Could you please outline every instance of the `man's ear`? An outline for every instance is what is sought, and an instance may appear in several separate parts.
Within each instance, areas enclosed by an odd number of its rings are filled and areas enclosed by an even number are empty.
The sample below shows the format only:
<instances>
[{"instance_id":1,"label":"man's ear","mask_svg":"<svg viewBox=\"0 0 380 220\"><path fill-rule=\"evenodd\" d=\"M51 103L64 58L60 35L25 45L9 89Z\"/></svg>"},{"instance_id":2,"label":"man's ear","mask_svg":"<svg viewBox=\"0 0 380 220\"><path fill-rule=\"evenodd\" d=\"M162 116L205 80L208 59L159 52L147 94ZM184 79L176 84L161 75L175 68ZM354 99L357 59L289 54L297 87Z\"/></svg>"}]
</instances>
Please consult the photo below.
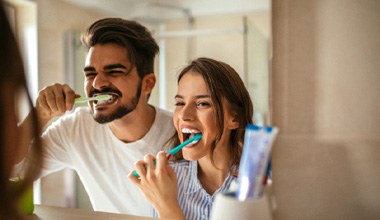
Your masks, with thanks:
<instances>
[{"instance_id":1,"label":"man's ear","mask_svg":"<svg viewBox=\"0 0 380 220\"><path fill-rule=\"evenodd\" d=\"M156 81L156 77L154 73L150 73L145 76L144 76L142 84L142 92L149 94L151 93L155 85Z\"/></svg>"}]
</instances>

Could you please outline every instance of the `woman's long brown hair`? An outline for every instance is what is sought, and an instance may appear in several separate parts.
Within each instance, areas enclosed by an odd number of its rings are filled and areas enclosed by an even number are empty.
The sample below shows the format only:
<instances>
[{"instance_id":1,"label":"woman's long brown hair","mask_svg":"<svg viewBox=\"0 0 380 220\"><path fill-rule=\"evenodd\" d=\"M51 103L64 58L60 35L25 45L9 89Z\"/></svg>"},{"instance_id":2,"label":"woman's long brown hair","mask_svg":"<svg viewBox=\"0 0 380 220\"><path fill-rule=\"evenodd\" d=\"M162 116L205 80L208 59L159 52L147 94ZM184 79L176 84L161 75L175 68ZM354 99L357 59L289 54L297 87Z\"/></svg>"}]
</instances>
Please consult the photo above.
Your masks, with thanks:
<instances>
[{"instance_id":1,"label":"woman's long brown hair","mask_svg":"<svg viewBox=\"0 0 380 220\"><path fill-rule=\"evenodd\" d=\"M0 126L1 130L0 135L0 193L1 197L0 202L0 219L23 219L23 215L18 208L18 200L27 189L32 186L34 180L38 177L42 164L42 150L41 143L38 132L38 125L36 116L30 96L28 92L23 63L16 39L7 18L2 0L0 0L0 80L0 87L2 95L0 99ZM4 158L10 156L8 152L12 152L17 153L20 147L21 135L25 135L24 131L17 133L16 140L9 140L12 136L9 135L9 129L5 126L5 122L9 114L10 109L16 107L17 102L14 93L22 91L26 94L27 106L28 104L31 110L30 115L32 119L32 127L29 128L28 135L34 137L30 145L27 158L25 160L25 168L22 182L15 187L11 185L9 180L12 172L12 164L8 163L14 161L10 158ZM14 91L9 95L9 91L4 91L4 88L10 88ZM17 114L15 111L11 113Z\"/></svg>"},{"instance_id":2,"label":"woman's long brown hair","mask_svg":"<svg viewBox=\"0 0 380 220\"><path fill-rule=\"evenodd\" d=\"M246 125L253 123L253 105L248 91L238 73L229 65L223 62L208 58L202 57L192 61L190 64L181 71L178 77L178 83L185 74L191 71L199 73L203 78L210 92L212 101L214 102L216 117L219 129L216 139L212 145L211 150L211 159L217 142L219 141L222 135L224 124L224 112L222 100L226 100L231 111L238 117L239 123L239 127L231 132L229 143L229 149L231 157L231 166L234 165L238 167L240 160L244 138L245 130ZM181 152L177 155L175 155L174 159L181 159L182 157Z\"/></svg>"}]
</instances>

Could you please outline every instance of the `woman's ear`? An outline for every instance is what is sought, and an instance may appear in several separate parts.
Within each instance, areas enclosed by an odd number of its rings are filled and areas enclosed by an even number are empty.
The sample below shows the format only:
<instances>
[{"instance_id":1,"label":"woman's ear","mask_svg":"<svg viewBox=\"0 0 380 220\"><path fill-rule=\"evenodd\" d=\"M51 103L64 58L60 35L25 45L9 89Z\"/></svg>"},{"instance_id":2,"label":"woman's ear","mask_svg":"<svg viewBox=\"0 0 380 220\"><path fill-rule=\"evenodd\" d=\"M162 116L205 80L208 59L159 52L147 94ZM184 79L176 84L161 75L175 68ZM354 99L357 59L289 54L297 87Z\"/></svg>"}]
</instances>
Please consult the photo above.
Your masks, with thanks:
<instances>
[{"instance_id":1,"label":"woman's ear","mask_svg":"<svg viewBox=\"0 0 380 220\"><path fill-rule=\"evenodd\" d=\"M142 91L145 93L150 94L152 91L155 85L156 81L156 77L154 73L150 73L145 76L144 76L142 84Z\"/></svg>"},{"instance_id":2,"label":"woman's ear","mask_svg":"<svg viewBox=\"0 0 380 220\"><path fill-rule=\"evenodd\" d=\"M227 127L232 130L239 128L239 126L240 124L238 115L235 113L230 113L229 116L227 123Z\"/></svg>"}]
</instances>

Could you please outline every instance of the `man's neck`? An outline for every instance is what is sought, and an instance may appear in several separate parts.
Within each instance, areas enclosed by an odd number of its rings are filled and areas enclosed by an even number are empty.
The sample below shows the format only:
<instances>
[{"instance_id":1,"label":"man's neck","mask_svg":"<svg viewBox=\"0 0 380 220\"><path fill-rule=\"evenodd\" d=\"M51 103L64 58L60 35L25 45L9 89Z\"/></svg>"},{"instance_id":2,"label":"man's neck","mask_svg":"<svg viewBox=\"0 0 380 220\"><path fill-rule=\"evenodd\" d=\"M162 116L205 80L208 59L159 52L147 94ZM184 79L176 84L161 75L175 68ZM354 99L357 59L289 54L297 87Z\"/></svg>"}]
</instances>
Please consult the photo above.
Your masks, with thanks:
<instances>
[{"instance_id":1,"label":"man's neck","mask_svg":"<svg viewBox=\"0 0 380 220\"><path fill-rule=\"evenodd\" d=\"M140 106L133 111L121 118L113 121L108 124L111 130L116 137L122 141L127 143L136 141L144 137L148 132L153 124L155 119L156 114L154 106L146 105L144 106Z\"/></svg>"}]
</instances>

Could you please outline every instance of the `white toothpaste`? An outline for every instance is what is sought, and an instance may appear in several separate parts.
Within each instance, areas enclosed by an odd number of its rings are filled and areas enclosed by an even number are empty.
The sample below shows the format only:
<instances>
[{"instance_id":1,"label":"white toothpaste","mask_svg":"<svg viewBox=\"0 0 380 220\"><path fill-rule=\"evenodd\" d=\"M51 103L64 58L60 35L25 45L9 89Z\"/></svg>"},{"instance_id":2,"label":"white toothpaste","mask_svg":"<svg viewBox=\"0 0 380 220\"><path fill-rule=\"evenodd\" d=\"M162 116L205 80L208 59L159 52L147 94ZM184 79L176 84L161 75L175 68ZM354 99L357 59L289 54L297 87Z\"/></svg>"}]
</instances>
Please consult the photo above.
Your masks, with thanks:
<instances>
[{"instance_id":1,"label":"white toothpaste","mask_svg":"<svg viewBox=\"0 0 380 220\"><path fill-rule=\"evenodd\" d=\"M278 132L278 129L274 127L262 127L254 125L248 125L245 130L245 134L243 150L239 168L239 172L237 181L238 185L236 195L240 201L244 201L248 199L256 198L261 196L263 189L263 182L265 177L271 150L273 142Z\"/></svg>"}]
</instances>

